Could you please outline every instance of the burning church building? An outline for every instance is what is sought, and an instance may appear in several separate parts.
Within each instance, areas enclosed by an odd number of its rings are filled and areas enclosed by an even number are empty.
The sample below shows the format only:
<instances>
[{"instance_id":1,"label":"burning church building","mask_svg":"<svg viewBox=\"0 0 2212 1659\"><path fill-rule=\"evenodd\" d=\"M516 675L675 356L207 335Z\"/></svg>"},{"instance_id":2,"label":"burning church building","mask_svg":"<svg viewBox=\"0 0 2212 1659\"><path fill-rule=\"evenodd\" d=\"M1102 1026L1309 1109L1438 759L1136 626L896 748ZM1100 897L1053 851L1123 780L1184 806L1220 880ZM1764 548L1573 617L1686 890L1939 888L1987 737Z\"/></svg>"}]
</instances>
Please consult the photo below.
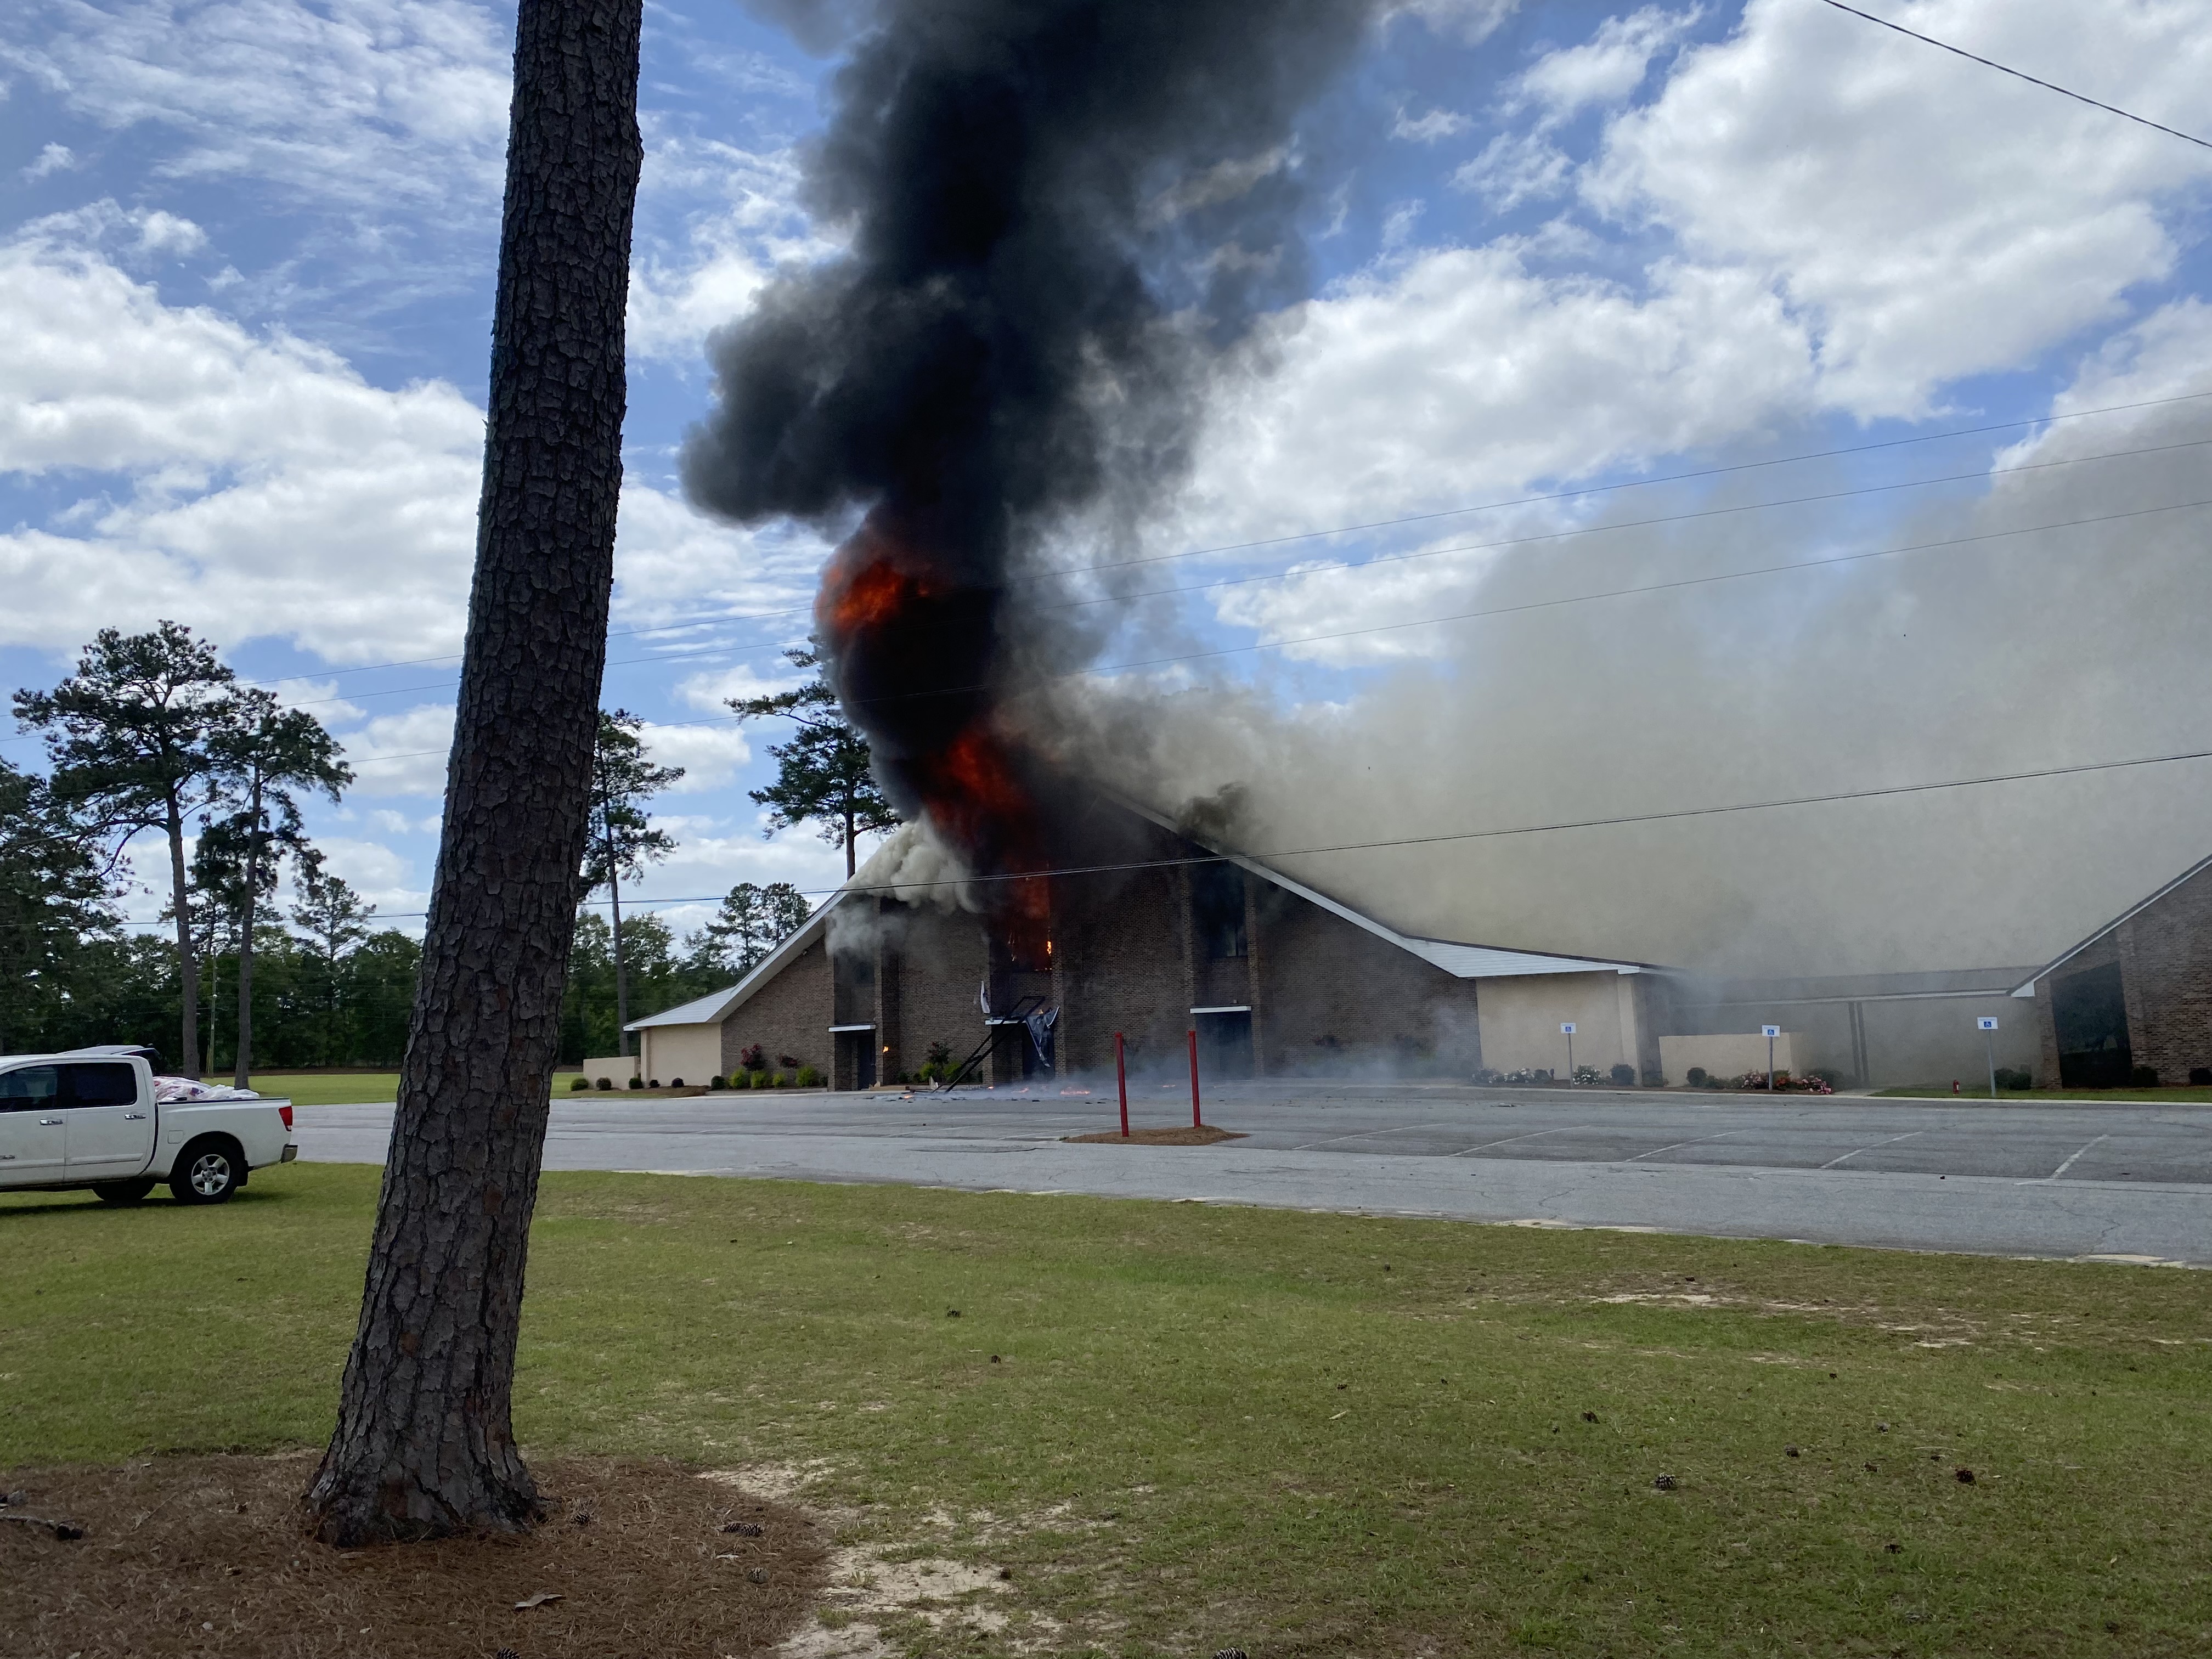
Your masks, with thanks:
<instances>
[{"instance_id":1,"label":"burning church building","mask_svg":"<svg viewBox=\"0 0 2212 1659\"><path fill-rule=\"evenodd\" d=\"M1466 1077L1485 1064L1565 1070L1563 1023L1576 1025L1575 1062L1644 1075L1659 1065L1657 977L1640 965L1491 948L1401 932L1250 858L1221 852L1150 814L1088 791L1060 791L1051 842L1062 854L1052 875L977 881L939 878L918 825L900 831L856 876L738 984L635 1024L647 1075L697 1082L740 1070L746 1052L821 1070L835 1089L865 1089L916 1073L934 1057L974 1061L972 1080L995 1085L1112 1077L1118 1033L1133 1076L1182 1074L1188 1033L1197 1033L1201 1076L1212 1080L1327 1075Z\"/></svg>"}]
</instances>

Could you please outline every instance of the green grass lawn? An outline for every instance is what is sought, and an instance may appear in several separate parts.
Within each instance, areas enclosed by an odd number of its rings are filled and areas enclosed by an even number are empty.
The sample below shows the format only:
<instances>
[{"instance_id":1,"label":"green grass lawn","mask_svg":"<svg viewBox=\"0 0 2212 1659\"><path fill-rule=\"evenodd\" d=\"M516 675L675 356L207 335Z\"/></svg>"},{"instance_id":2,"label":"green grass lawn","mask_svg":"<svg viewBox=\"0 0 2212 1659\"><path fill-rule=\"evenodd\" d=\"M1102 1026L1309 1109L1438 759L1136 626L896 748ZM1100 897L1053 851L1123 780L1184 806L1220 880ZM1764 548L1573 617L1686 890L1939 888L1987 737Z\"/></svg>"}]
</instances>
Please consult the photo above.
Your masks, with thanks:
<instances>
[{"instance_id":1,"label":"green grass lawn","mask_svg":"<svg viewBox=\"0 0 2212 1659\"><path fill-rule=\"evenodd\" d=\"M1009 1565L1013 1624L985 1638L903 1626L915 1654L1012 1654L1027 1627L1033 1650L1288 1655L2185 1655L2212 1645L2212 1283L2191 1273L1095 1200L672 1177L549 1175L535 1231L518 1383L518 1430L528 1448L818 1466L810 1498L856 1510L852 1534ZM357 1298L377 1171L299 1165L266 1172L226 1208L109 1210L71 1194L0 1199L0 1466L199 1449L312 1445L325 1435Z\"/></svg>"},{"instance_id":2,"label":"green grass lawn","mask_svg":"<svg viewBox=\"0 0 2212 1659\"><path fill-rule=\"evenodd\" d=\"M397 1070L388 1073L256 1073L252 1075L252 1087L262 1095L289 1097L295 1103L305 1105L373 1103L387 1103L395 1102L398 1076ZM556 1090L566 1087L565 1079L556 1079ZM211 1079L228 1083L228 1077Z\"/></svg>"}]
</instances>

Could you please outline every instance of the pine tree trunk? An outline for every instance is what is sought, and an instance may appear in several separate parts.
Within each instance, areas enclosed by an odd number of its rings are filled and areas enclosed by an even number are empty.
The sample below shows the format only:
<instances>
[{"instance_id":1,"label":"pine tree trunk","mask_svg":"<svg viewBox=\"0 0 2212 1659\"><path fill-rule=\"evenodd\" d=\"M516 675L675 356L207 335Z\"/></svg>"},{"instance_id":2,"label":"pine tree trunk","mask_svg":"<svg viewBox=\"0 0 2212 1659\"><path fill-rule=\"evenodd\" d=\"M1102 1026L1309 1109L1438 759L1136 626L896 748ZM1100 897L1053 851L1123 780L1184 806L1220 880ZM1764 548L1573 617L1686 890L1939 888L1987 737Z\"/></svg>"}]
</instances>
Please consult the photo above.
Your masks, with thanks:
<instances>
[{"instance_id":1,"label":"pine tree trunk","mask_svg":"<svg viewBox=\"0 0 2212 1659\"><path fill-rule=\"evenodd\" d=\"M848 806L844 814L844 841L848 882L856 874L856 830L854 812Z\"/></svg>"},{"instance_id":2,"label":"pine tree trunk","mask_svg":"<svg viewBox=\"0 0 2212 1659\"><path fill-rule=\"evenodd\" d=\"M626 968L623 950L620 907L618 872L611 861L609 868L611 922L611 930L617 1004L617 1054L626 1056L630 1053L630 1041L628 1030L628 1007Z\"/></svg>"},{"instance_id":3,"label":"pine tree trunk","mask_svg":"<svg viewBox=\"0 0 2212 1659\"><path fill-rule=\"evenodd\" d=\"M581 884L621 471L624 323L631 217L642 151L635 117L641 0L520 0L475 577L440 853L359 1326L342 1385L337 1429L307 1498L317 1533L332 1544L527 1528L543 1517L539 1498L512 1437L511 1398L528 1230L537 1194L565 975Z\"/></svg>"},{"instance_id":4,"label":"pine tree trunk","mask_svg":"<svg viewBox=\"0 0 2212 1659\"><path fill-rule=\"evenodd\" d=\"M180 1050L175 1074L198 1079L203 1073L200 1058L198 968L191 937L189 888L184 854L182 817L173 796L169 803L166 827L171 860L180 990Z\"/></svg>"},{"instance_id":5,"label":"pine tree trunk","mask_svg":"<svg viewBox=\"0 0 2212 1659\"><path fill-rule=\"evenodd\" d=\"M249 848L242 906L239 958L236 1049L233 1086L241 1090L249 1088L252 1024L253 935L258 908L258 857ZM260 804L258 787L254 804L254 822L258 825Z\"/></svg>"}]
</instances>

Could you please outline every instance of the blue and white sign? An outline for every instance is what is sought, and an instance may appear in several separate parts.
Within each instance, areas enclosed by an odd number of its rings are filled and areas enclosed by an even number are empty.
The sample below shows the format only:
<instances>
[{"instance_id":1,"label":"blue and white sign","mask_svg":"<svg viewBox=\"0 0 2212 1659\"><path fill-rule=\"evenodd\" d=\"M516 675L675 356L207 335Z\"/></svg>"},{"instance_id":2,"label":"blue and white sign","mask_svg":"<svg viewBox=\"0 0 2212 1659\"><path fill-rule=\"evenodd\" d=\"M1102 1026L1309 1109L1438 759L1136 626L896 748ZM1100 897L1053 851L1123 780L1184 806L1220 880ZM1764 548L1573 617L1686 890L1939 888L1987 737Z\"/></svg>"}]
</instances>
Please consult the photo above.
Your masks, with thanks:
<instances>
[{"instance_id":1,"label":"blue and white sign","mask_svg":"<svg viewBox=\"0 0 2212 1659\"><path fill-rule=\"evenodd\" d=\"M1772 1024L1765 1024L1761 1026L1761 1035L1768 1039L1778 1038L1782 1033L1780 1026Z\"/></svg>"},{"instance_id":2,"label":"blue and white sign","mask_svg":"<svg viewBox=\"0 0 2212 1659\"><path fill-rule=\"evenodd\" d=\"M1570 1036L1577 1033L1577 1024L1571 1022L1561 1023L1559 1029L1562 1034Z\"/></svg>"},{"instance_id":3,"label":"blue and white sign","mask_svg":"<svg viewBox=\"0 0 2212 1659\"><path fill-rule=\"evenodd\" d=\"M1985 1016L1978 1018L1978 1029L1986 1032L1996 1030L1999 1027L1999 1023L1996 1018Z\"/></svg>"}]
</instances>

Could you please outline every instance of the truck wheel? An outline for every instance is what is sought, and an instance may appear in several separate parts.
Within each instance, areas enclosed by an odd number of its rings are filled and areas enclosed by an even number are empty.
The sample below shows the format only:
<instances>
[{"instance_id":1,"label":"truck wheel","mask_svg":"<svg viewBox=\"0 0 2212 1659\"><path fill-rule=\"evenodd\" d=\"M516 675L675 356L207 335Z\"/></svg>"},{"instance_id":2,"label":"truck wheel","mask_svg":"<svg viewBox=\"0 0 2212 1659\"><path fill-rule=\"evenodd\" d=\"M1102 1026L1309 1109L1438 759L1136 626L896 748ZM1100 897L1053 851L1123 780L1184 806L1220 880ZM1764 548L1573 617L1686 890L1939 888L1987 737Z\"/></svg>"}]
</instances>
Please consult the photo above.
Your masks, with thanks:
<instances>
[{"instance_id":1,"label":"truck wheel","mask_svg":"<svg viewBox=\"0 0 2212 1659\"><path fill-rule=\"evenodd\" d=\"M135 1205L145 1198L157 1183L152 1176L121 1181L94 1183L93 1190L101 1201L114 1206Z\"/></svg>"},{"instance_id":2,"label":"truck wheel","mask_svg":"<svg viewBox=\"0 0 2212 1659\"><path fill-rule=\"evenodd\" d=\"M173 1196L180 1204L212 1205L227 1201L236 1189L243 1175L243 1157L235 1143L222 1137L211 1137L189 1144L179 1156L168 1182Z\"/></svg>"}]
</instances>

